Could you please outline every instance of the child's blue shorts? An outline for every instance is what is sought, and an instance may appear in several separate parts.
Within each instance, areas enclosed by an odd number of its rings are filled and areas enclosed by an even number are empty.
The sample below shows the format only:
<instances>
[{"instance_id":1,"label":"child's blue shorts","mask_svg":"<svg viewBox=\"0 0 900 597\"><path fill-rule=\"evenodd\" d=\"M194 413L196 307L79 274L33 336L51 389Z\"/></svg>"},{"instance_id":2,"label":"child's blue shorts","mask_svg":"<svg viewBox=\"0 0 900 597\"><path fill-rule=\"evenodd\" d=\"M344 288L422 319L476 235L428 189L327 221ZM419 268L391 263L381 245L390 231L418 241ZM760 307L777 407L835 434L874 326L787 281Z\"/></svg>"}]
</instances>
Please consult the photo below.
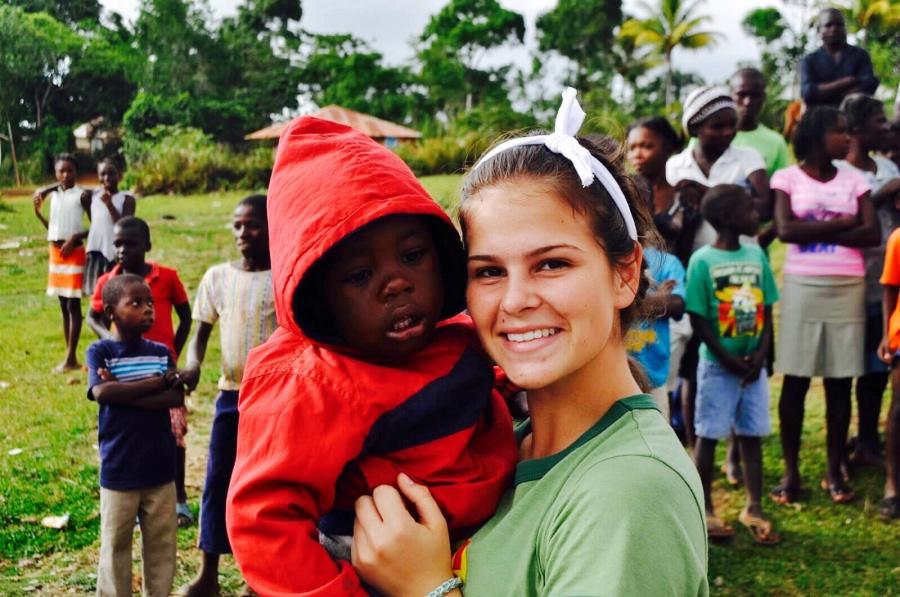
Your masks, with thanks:
<instances>
[{"instance_id":1,"label":"child's blue shorts","mask_svg":"<svg viewBox=\"0 0 900 597\"><path fill-rule=\"evenodd\" d=\"M732 430L739 436L761 437L768 435L771 431L769 411L769 400L768 377L764 367L757 380L743 387L740 378L729 371L718 362L701 358L697 370L697 385L695 415L695 428L697 436L710 439L721 439L729 436Z\"/></svg>"}]
</instances>

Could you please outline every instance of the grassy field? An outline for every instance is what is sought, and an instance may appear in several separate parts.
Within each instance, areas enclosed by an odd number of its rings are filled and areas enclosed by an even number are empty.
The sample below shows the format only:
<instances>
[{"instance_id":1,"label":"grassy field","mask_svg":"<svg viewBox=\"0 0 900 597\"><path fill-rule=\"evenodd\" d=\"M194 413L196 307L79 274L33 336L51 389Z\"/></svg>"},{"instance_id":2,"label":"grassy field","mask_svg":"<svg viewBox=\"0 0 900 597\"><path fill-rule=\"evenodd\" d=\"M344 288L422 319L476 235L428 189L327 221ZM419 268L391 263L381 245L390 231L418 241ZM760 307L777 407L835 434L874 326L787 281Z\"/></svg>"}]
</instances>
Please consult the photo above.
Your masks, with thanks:
<instances>
[{"instance_id":1,"label":"grassy field","mask_svg":"<svg viewBox=\"0 0 900 597\"><path fill-rule=\"evenodd\" d=\"M46 243L27 197L0 198L0 473L0 595L88 593L94 591L98 527L96 406L85 399L85 374L52 375L49 370L61 359L63 346L57 301L45 296ZM816 487L824 469L823 401L821 383L815 383L809 397L803 449L803 472L808 485L807 500L793 508L781 508L766 500L765 507L772 513L784 538L782 545L768 549L755 546L741 528L732 543L710 547L710 581L714 593L723 595L762 594L788 595L811 594L900 595L900 524L885 524L875 516L884 473L862 470L852 482L860 495L852 506L834 507ZM176 267L192 296L207 266L236 257L228 229L229 215L241 192L187 197L152 197L139 200L137 213L151 224L154 246L149 258ZM218 337L214 335L200 387L189 400L191 410L188 455L188 492L195 511L200 497L218 364ZM179 531L178 587L192 577L199 560L195 527ZM735 521L744 495L721 482L716 485L716 499L725 518ZM446 206L452 206L459 180L456 176L426 178L425 185ZM776 435L765 443L766 487L776 484L780 471L780 450ZM223 595L237 595L244 589L239 574L226 558ZM40 525L43 516L67 514L70 522L62 531ZM85 328L80 348L80 357L93 338ZM773 378L772 395L777 397L781 380ZM776 251L774 263L780 263L781 252Z\"/></svg>"}]
</instances>

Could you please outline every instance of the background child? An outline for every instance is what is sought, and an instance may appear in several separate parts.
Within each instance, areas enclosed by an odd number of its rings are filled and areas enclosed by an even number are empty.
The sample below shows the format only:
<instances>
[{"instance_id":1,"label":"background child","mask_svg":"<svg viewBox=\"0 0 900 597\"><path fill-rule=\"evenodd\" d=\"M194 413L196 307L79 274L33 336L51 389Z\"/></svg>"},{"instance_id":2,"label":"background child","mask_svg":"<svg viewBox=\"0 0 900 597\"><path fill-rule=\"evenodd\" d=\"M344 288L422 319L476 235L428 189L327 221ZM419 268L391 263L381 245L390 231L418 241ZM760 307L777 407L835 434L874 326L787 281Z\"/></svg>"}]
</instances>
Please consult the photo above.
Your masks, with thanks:
<instances>
[{"instance_id":1,"label":"background child","mask_svg":"<svg viewBox=\"0 0 900 597\"><path fill-rule=\"evenodd\" d=\"M151 250L150 230L145 221L135 217L122 217L113 227L113 241L116 251L117 263L112 270L98 279L92 300L88 321L89 326L101 339L112 337L111 322L106 316L102 304L102 293L104 285L117 276L124 274L134 274L143 278L151 288L156 311L155 323L145 336L149 340L159 342L169 348L175 363L187 339L191 325L189 298L180 279L175 270L145 259L146 253ZM184 436L187 432L186 408L180 407L170 411L173 432L177 446L177 470L176 479L178 519L179 527L193 523L193 517L187 504L187 497L184 483L185 471L185 449ZM172 315L173 308L179 319L177 331L173 330Z\"/></svg>"},{"instance_id":2,"label":"background child","mask_svg":"<svg viewBox=\"0 0 900 597\"><path fill-rule=\"evenodd\" d=\"M278 329L266 343L250 351L240 390L240 417L236 460L226 511L228 533L236 560L251 587L262 595L319 591L323 594L365 595L354 570L346 561L333 561L317 540L318 532L335 548L350 544L355 500L381 484L395 484L400 471L430 486L456 537L490 517L512 473L516 455L511 419L501 396L493 390L493 369L477 342L470 320L458 315L464 306L465 258L456 228L397 155L357 131L336 123L305 117L292 122L282 134L268 193L270 243Z\"/></svg>"},{"instance_id":3,"label":"background child","mask_svg":"<svg viewBox=\"0 0 900 597\"><path fill-rule=\"evenodd\" d=\"M106 158L98 163L98 178L101 184L101 189L91 191L87 190L82 193L81 198L82 205L91 222L86 244L87 253L83 284L83 290L86 296L92 296L97 280L111 269L115 263L115 248L113 244L113 226L121 217L134 215L136 206L135 198L131 195L119 191L118 187L120 175L118 168L111 158Z\"/></svg>"},{"instance_id":4,"label":"background child","mask_svg":"<svg viewBox=\"0 0 900 597\"><path fill-rule=\"evenodd\" d=\"M644 252L650 284L645 300L650 319L634 324L625 336L625 344L630 354L640 362L647 374L653 398L667 422L671 420L667 382L669 374L670 340L669 320L680 320L684 312L684 269L677 257L653 248L647 248Z\"/></svg>"},{"instance_id":5,"label":"background child","mask_svg":"<svg viewBox=\"0 0 900 597\"><path fill-rule=\"evenodd\" d=\"M763 250L757 245L739 243L740 235L753 236L758 232L759 218L750 195L741 187L736 185L717 185L705 194L701 207L702 215L717 231L717 241L694 252L689 265L686 306L695 332L702 341L698 368L695 425L697 440L694 457L705 491L708 533L711 539L733 536L732 528L715 516L711 494L715 449L718 440L729 436L733 428L742 457L747 503L738 518L758 544L772 544L780 542L761 506L762 469L761 438L770 432L768 379L765 369L765 361L772 332L771 306L779 298L774 278Z\"/></svg>"},{"instance_id":6,"label":"background child","mask_svg":"<svg viewBox=\"0 0 900 597\"><path fill-rule=\"evenodd\" d=\"M66 355L63 361L53 369L56 374L81 368L76 356L82 323L81 298L82 294L83 272L86 257L83 241L87 234L82 225L84 212L81 202L81 189L76 186L77 164L73 155L64 153L56 157L55 166L56 184L35 192L33 197L34 213L46 229L49 243L49 268L47 292L48 296L57 296L62 314L64 338L66 345ZM42 214L42 205L49 195L50 207L49 221Z\"/></svg>"},{"instance_id":7,"label":"background child","mask_svg":"<svg viewBox=\"0 0 900 597\"><path fill-rule=\"evenodd\" d=\"M900 295L900 230L894 230L888 241L883 275L881 281L884 286L884 334L879 348L880 358L891 364L892 378L892 398L888 413L885 454L887 471L884 494L879 506L880 515L887 519L900 519L900 498L897 493L900 488L900 309L898 309L898 295ZM895 204L900 210L900 198L895 198Z\"/></svg>"},{"instance_id":8,"label":"background child","mask_svg":"<svg viewBox=\"0 0 900 597\"><path fill-rule=\"evenodd\" d=\"M834 503L848 503L856 495L847 485L841 470L850 418L850 395L852 378L864 373L865 300L863 247L876 245L879 241L878 223L865 179L855 172L836 168L831 161L846 157L850 144L846 117L834 107L815 107L805 113L794 132L794 148L799 164L777 172L771 181L775 194L775 221L778 237L787 244L776 367L785 374L779 405L781 437L785 469L782 481L770 494L773 500L781 504L797 501L800 491L799 452L804 414L804 400L812 376L823 376L825 388L828 468L822 484Z\"/></svg>"},{"instance_id":9,"label":"background child","mask_svg":"<svg viewBox=\"0 0 900 597\"><path fill-rule=\"evenodd\" d=\"M182 372L185 385L192 390L196 387L213 325L219 320L222 361L215 415L210 436L209 452L200 517L199 547L204 552L200 571L185 593L188 597L218 594L218 556L232 552L225 526L225 503L235 459L238 427L238 392L247 355L250 349L264 342L276 328L275 310L269 254L266 200L265 195L252 195L242 200L237 206L233 215L232 230L242 258L238 261L212 266L204 275L197 290L193 311L193 319L198 322L197 331L188 347L186 368Z\"/></svg>"},{"instance_id":10,"label":"background child","mask_svg":"<svg viewBox=\"0 0 900 597\"><path fill-rule=\"evenodd\" d=\"M884 258L886 243L892 231L900 222L900 213L894 208L894 198L900 191L900 172L890 160L872 153L880 147L889 128L882 102L864 94L851 94L844 98L840 108L847 119L851 142L846 159L834 161L836 167L855 171L865 179L871 190L870 200L875 208L881 233L881 243L863 250L865 265L865 303L866 317L864 374L856 379L856 394L858 409L858 436L850 442L854 447L849 462L860 465L881 465L882 461L878 430L882 397L888 381L889 366L879 358L878 349L883 334L882 289L879 279L884 268Z\"/></svg>"},{"instance_id":11,"label":"background child","mask_svg":"<svg viewBox=\"0 0 900 597\"><path fill-rule=\"evenodd\" d=\"M110 337L97 341L86 351L89 374L88 396L99 404L98 440L101 460L100 475L101 542L97 580L97 594L104 596L132 595L132 537L136 516L141 526L143 577L143 594L153 596L169 596L175 571L176 549L175 490L173 482L175 471L175 449L167 409L183 404L183 390L167 346L141 338L155 322L151 290L140 276L125 274L112 279L104 288L102 300L106 317L116 325Z\"/></svg>"}]
</instances>

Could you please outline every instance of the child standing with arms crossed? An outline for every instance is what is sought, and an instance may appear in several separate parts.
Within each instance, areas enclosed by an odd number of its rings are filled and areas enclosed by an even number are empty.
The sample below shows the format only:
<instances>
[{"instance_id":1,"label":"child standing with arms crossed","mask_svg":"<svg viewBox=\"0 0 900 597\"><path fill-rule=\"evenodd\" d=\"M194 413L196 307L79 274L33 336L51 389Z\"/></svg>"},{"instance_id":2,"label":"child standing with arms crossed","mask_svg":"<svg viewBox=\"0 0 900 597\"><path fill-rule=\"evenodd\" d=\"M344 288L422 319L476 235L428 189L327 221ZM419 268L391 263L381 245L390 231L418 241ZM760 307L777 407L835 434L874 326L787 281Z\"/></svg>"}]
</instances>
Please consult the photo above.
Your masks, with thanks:
<instances>
[{"instance_id":1,"label":"child standing with arms crossed","mask_svg":"<svg viewBox=\"0 0 900 597\"><path fill-rule=\"evenodd\" d=\"M145 259L146 254L152 248L149 227L144 220L130 216L121 218L115 225L113 231L113 243L116 250L117 265L97 281L88 318L88 326L102 339L112 337L111 322L106 316L102 303L102 293L104 285L117 276L125 274L134 274L143 278L151 288L156 311L155 323L146 334L146 338L163 344L169 349L175 363L187 339L191 327L190 304L184 286L175 270ZM193 521L187 502L187 497L184 484L185 452L184 436L187 432L186 408L181 407L170 410L172 432L176 438L178 467L176 478L178 520L179 526L186 526ZM180 319L177 331L173 330L172 315L173 308Z\"/></svg>"},{"instance_id":2,"label":"child standing with arms crossed","mask_svg":"<svg viewBox=\"0 0 900 597\"><path fill-rule=\"evenodd\" d=\"M76 186L77 164L73 155L64 153L56 157L55 166L56 184L35 192L33 197L34 213L47 230L47 238L49 242L49 269L47 295L58 297L62 315L66 354L64 360L52 370L56 373L80 369L77 357L77 350L82 324L81 302L84 264L86 259L83 241L88 234L82 224L84 210L81 201L82 190ZM50 209L49 222L42 214L42 205L49 195Z\"/></svg>"},{"instance_id":3,"label":"child standing with arms crossed","mask_svg":"<svg viewBox=\"0 0 900 597\"><path fill-rule=\"evenodd\" d=\"M186 369L182 371L187 389L193 390L197 385L211 332L216 322L220 322L220 332L222 360L215 414L211 429L206 478L201 506L199 547L204 552L200 571L184 593L188 597L196 597L219 594L218 569L220 555L232 553L225 526L225 503L235 459L238 427L238 392L247 355L250 349L264 342L276 328L275 310L269 252L266 200L265 195L251 195L237 205L233 217L232 230L242 258L238 261L212 266L204 275L197 290L192 317L198 323L197 331L188 346Z\"/></svg>"},{"instance_id":4,"label":"child standing with arms crossed","mask_svg":"<svg viewBox=\"0 0 900 597\"><path fill-rule=\"evenodd\" d=\"M111 270L115 263L115 248L113 244L113 226L120 218L134 215L136 206L135 198L129 194L119 191L118 187L120 176L118 168L111 158L107 158L98 163L98 178L102 186L96 191L85 190L81 196L82 205L91 222L86 245L87 255L84 276L83 290L86 296L92 296L99 277Z\"/></svg>"},{"instance_id":5,"label":"child standing with arms crossed","mask_svg":"<svg viewBox=\"0 0 900 597\"><path fill-rule=\"evenodd\" d=\"M758 232L759 218L750 195L742 187L735 185L717 185L705 194L701 206L702 216L717 232L717 240L694 253L689 262L686 307L690 315L692 326L702 343L698 368L695 424L697 439L694 457L704 487L709 537L714 539L732 537L733 529L714 514L711 493L716 443L734 430L744 466L743 474L747 495L747 504L738 518L758 544L772 544L780 542L761 506L762 482L761 438L770 433L768 377L764 366L772 330L772 304L778 300L778 294L773 275L764 252L758 245L740 243L740 235L753 236Z\"/></svg>"},{"instance_id":6,"label":"child standing with arms crossed","mask_svg":"<svg viewBox=\"0 0 900 597\"><path fill-rule=\"evenodd\" d=\"M794 151L801 163L775 173L771 182L775 195L775 223L779 239L788 244L784 268L784 284L775 368L785 374L779 405L780 428L785 470L781 483L769 493L776 503L786 504L798 500L801 488L799 457L805 398L812 376L824 377L826 405L827 453L828 468L821 484L835 504L851 502L856 494L847 485L842 471L850 416L850 397L852 378L864 374L865 299L863 247L878 245L880 235L877 217L869 198L869 187L864 178L856 172L836 168L832 161L844 158L850 149L847 118L833 107L814 107L804 114L794 133Z\"/></svg>"},{"instance_id":7,"label":"child standing with arms crossed","mask_svg":"<svg viewBox=\"0 0 900 597\"><path fill-rule=\"evenodd\" d=\"M98 440L101 460L100 475L101 542L97 580L97 595L119 597L132 594L132 537L136 516L141 528L143 563L143 594L152 597L166 597L170 594L175 568L176 542L175 489L175 442L170 430L168 408L183 405L183 389L170 352L166 346L141 337L154 325L154 308L151 290L140 276L125 274L112 279L103 289L102 300L105 316L116 325L111 335L92 344L87 351L89 374L88 397L99 404Z\"/></svg>"}]
</instances>

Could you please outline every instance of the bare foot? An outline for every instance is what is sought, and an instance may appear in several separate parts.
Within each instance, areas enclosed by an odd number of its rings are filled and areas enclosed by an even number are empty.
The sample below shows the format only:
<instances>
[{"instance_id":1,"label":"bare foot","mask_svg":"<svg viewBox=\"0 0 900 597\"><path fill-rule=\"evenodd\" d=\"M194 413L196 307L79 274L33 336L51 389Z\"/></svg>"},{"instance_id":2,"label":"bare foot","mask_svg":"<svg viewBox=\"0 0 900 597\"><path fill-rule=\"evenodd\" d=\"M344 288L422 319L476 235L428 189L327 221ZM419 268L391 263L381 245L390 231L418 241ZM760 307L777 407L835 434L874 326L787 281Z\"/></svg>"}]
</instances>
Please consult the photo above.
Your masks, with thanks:
<instances>
[{"instance_id":1,"label":"bare foot","mask_svg":"<svg viewBox=\"0 0 900 597\"><path fill-rule=\"evenodd\" d=\"M64 361L52 369L53 374L62 374L67 372L81 369L81 365L76 361Z\"/></svg>"},{"instance_id":2,"label":"bare foot","mask_svg":"<svg viewBox=\"0 0 900 597\"><path fill-rule=\"evenodd\" d=\"M219 595L219 585L217 575L203 575L201 574L182 590L179 594L185 597L214 597Z\"/></svg>"}]
</instances>

